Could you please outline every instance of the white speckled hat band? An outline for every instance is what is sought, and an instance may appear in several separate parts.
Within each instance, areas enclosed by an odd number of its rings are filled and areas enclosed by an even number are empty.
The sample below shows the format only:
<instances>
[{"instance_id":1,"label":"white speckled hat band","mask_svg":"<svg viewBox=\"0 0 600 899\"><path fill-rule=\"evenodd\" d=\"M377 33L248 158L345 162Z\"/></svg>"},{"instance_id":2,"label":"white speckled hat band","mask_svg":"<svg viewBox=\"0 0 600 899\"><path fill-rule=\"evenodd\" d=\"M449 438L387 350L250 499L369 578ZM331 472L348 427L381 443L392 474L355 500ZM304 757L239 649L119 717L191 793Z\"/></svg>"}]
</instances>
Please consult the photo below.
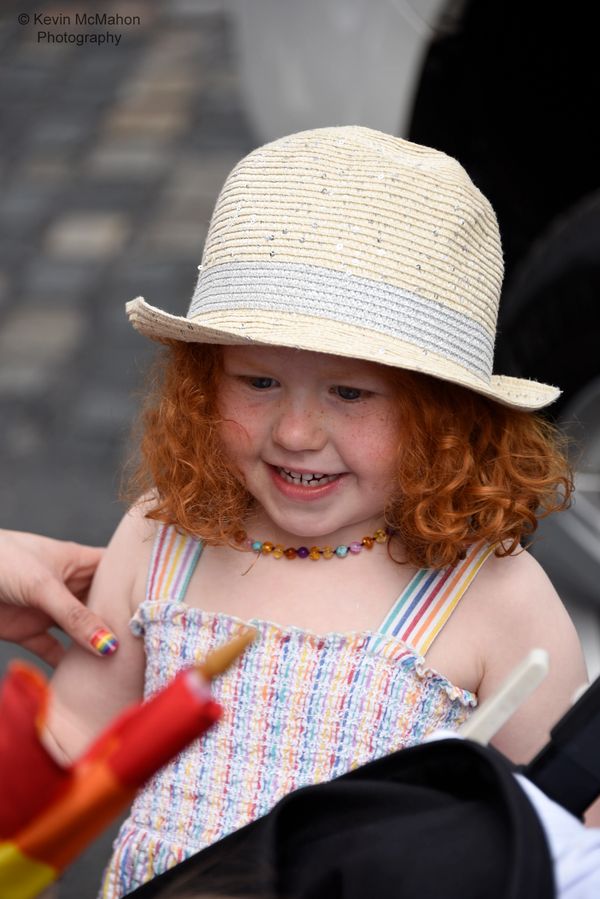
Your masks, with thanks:
<instances>
[{"instance_id":1,"label":"white speckled hat band","mask_svg":"<svg viewBox=\"0 0 600 899\"><path fill-rule=\"evenodd\" d=\"M126 305L133 326L148 337L221 344L267 344L341 355L419 371L462 385L507 405L532 410L544 407L561 395L558 388L530 380L492 374L494 342L503 269L501 245L495 213L458 162L441 152L363 127L335 127L307 131L284 137L254 151L237 164L222 187L210 224L198 280L187 318L168 314L137 298Z\"/></svg>"}]
</instances>

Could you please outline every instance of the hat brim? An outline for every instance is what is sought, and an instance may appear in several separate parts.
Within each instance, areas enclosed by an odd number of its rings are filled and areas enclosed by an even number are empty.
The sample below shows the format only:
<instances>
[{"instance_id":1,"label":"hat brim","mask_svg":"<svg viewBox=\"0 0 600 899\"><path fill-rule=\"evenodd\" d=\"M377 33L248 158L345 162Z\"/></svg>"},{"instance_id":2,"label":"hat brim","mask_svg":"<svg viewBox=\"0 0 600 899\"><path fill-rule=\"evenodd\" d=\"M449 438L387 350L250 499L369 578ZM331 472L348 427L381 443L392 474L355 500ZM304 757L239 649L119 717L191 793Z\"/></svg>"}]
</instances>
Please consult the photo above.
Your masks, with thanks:
<instances>
[{"instance_id":1,"label":"hat brim","mask_svg":"<svg viewBox=\"0 0 600 899\"><path fill-rule=\"evenodd\" d=\"M466 368L433 352L378 331L370 330L348 323L336 322L334 327L324 327L323 319L316 316L289 312L274 319L273 314L263 310L214 310L189 318L168 313L147 303L141 296L126 303L127 314L134 329L150 339L173 339L187 342L229 345L274 345L355 358L427 374L467 388L507 406L533 412L552 404L561 394L560 388L532 380L492 374L489 382L477 377Z\"/></svg>"}]
</instances>

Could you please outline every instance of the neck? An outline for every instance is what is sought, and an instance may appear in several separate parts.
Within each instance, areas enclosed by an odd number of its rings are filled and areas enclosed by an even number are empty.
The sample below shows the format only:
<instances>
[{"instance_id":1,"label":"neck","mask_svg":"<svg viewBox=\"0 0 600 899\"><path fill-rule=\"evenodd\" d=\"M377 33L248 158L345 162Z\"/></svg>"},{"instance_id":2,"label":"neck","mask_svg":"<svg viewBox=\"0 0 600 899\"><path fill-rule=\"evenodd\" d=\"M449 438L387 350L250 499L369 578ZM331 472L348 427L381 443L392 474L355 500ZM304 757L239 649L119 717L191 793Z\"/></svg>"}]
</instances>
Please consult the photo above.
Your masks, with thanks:
<instances>
[{"instance_id":1,"label":"neck","mask_svg":"<svg viewBox=\"0 0 600 899\"><path fill-rule=\"evenodd\" d=\"M353 542L360 541L363 537L372 536L379 529L385 530L386 525L381 515L351 523L335 530L318 530L312 533L305 533L284 528L271 521L261 510L248 517L245 529L249 538L263 542L267 541L287 547L312 546L331 546L348 545Z\"/></svg>"}]
</instances>

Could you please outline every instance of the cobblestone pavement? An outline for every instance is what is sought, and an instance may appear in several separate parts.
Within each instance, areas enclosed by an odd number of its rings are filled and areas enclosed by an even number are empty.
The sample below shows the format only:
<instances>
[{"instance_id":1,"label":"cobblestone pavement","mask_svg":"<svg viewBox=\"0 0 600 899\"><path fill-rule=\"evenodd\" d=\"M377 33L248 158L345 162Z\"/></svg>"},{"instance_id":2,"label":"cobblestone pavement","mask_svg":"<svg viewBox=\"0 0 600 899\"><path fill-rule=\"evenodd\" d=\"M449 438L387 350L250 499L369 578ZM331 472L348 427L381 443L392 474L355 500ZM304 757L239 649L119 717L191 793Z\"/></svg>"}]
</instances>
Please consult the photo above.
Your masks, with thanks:
<instances>
[{"instance_id":1,"label":"cobblestone pavement","mask_svg":"<svg viewBox=\"0 0 600 899\"><path fill-rule=\"evenodd\" d=\"M153 349L126 322L123 303L137 294L176 313L184 313L194 285L206 228L218 189L233 163L256 144L242 110L230 23L220 0L122 0L116 5L38 3L4 4L0 14L2 147L0 154L0 451L0 526L36 531L57 537L104 544L123 512L116 495L138 388ZM72 869L61 887L61 899L88 899L96 894L101 863L108 853L109 834ZM43 28L51 35L121 32L119 45L38 42L35 13L63 21ZM99 9L141 19L130 26L75 27L63 18ZM0 647L0 665L16 652L5 644ZM16 16L29 14L30 25L20 25Z\"/></svg>"},{"instance_id":2,"label":"cobblestone pavement","mask_svg":"<svg viewBox=\"0 0 600 899\"><path fill-rule=\"evenodd\" d=\"M206 228L216 194L227 171L254 144L241 108L229 23L218 2L120 2L118 14L139 16L142 24L123 28L119 47L37 44L35 26L19 27L15 13L3 15L1 69L3 128L2 189L0 196L0 401L2 478L0 482L0 526L35 529L54 536L99 542L106 540L121 512L115 501L118 471L135 402L132 396L149 356L149 345L130 328L124 316L123 302L139 294L175 312L184 312L192 292ZM29 10L48 14L73 13L83 7L38 5ZM56 33L86 30L56 26Z\"/></svg>"}]
</instances>

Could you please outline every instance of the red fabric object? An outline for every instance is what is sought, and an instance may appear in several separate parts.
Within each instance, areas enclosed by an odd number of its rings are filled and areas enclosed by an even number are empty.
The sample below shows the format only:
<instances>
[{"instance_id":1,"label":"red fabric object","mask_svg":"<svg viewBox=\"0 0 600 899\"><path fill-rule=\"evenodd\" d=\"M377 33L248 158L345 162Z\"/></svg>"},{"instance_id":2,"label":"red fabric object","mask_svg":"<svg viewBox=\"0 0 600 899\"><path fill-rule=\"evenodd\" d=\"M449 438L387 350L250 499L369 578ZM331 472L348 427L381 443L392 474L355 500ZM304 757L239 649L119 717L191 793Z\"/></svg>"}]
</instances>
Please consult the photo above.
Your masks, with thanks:
<instances>
[{"instance_id":1,"label":"red fabric object","mask_svg":"<svg viewBox=\"0 0 600 899\"><path fill-rule=\"evenodd\" d=\"M194 739L198 737L220 717L222 709L211 697L208 680L196 666L180 672L169 685L147 701L133 706L120 715L78 761L69 768L63 768L51 758L38 738L45 721L49 690L41 673L22 663L15 663L10 667L0 693L0 842L10 843L26 858L60 872L132 800L138 787ZM2 870L0 865L0 887L2 882Z\"/></svg>"},{"instance_id":2,"label":"red fabric object","mask_svg":"<svg viewBox=\"0 0 600 899\"><path fill-rule=\"evenodd\" d=\"M21 662L12 662L0 688L0 840L8 838L17 832L68 787L72 777L71 771L60 766L47 752L39 740L39 733L45 720L48 698L48 688L44 678L36 669Z\"/></svg>"},{"instance_id":3,"label":"red fabric object","mask_svg":"<svg viewBox=\"0 0 600 899\"><path fill-rule=\"evenodd\" d=\"M212 700L208 685L199 671L193 668L180 672L167 687L141 705L125 711L79 761L80 766L102 759L122 786L127 789L139 787L160 768L189 743L212 725L221 716L221 707Z\"/></svg>"}]
</instances>

